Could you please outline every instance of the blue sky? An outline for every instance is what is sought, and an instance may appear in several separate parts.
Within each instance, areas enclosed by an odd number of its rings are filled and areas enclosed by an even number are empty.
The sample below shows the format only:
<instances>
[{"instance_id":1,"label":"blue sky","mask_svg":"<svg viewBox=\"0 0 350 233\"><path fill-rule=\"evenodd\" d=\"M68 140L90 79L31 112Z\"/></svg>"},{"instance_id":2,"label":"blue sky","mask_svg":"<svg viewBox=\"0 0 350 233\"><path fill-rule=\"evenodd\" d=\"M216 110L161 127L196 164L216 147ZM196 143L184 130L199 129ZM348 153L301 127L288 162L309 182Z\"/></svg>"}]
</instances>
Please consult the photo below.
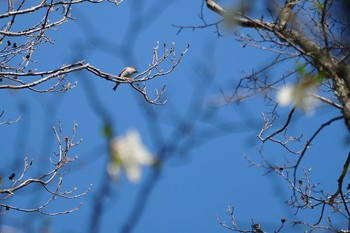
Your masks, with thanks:
<instances>
[{"instance_id":1,"label":"blue sky","mask_svg":"<svg viewBox=\"0 0 350 233\"><path fill-rule=\"evenodd\" d=\"M79 72L68 76L71 83L78 82L78 86L66 93L40 94L27 91L0 91L5 119L15 119L21 115L21 120L17 124L1 126L0 132L3 163L1 176L6 176L8 168L20 170L12 167L13 158L27 157L34 160L33 170L37 172L50 166L48 158L53 155L57 145L51 127L61 120L65 135L70 135L74 121L79 125L76 138L82 138L83 142L71 151L71 156L78 155L79 159L67 168L64 183L67 189L75 187L82 191L93 184L92 190L82 199L55 201L49 209L55 211L74 207L79 202L85 203L79 210L71 214L52 217L12 212L2 218L3 225L24 226L18 217L26 217L35 221L37 226L48 224L52 232L87 232L95 196L99 193L108 157L106 142L102 132L103 122L101 112L94 110L91 96L94 92L112 120L114 132L121 136L130 128L138 129L145 144L154 153L158 153L160 144L155 143L150 124L158 125L162 133L160 137L165 141L177 130L178 122L189 121L196 116L195 129L191 134L175 138L179 144L188 143L184 150L174 154L162 164L162 173L149 198L139 221L135 225L134 232L227 232L216 220L215 215L229 224L230 220L225 213L227 206L235 206L237 222L248 230L252 220L260 222L268 232L278 227L281 218L295 218L294 211L282 204L290 195L288 186L278 176L271 174L265 175L265 170L250 167L244 156L260 161L257 150L259 145L256 136L262 124L261 112L270 110L264 104L259 95L239 104L225 104L208 108L208 104L219 101L221 92L230 93L243 75L266 64L274 55L256 48L243 47L230 35L218 38L214 28L191 30L184 30L178 35L174 25L200 25L199 14L202 1L172 1L166 2L153 0L148 2L126 0L118 7L108 3L98 4L86 4L73 8L72 13L78 20L66 23L57 31L49 32L56 44L39 47L35 54L38 69L53 69L70 62L82 59L103 71L116 74L126 65L132 64L142 71L147 67L152 55L152 48L158 42L175 43L177 55L190 43L190 49L174 72L165 77L158 78L148 84L148 91L167 85L168 104L161 106L148 106L158 116L157 120L147 118L143 105L147 104L140 95L126 85L121 85L116 93L112 91L113 84L86 72ZM331 192L336 190L336 180L347 152L346 132L343 122L338 121L321 133L303 162L302 167L313 166L312 176ZM117 184L111 184L111 195L106 199L100 228L101 232L118 232L128 218L142 187L152 173L150 169L145 169L140 184L131 184L124 178ZM301 111L297 112L298 120L292 124L297 133L302 128L308 138L325 121L340 114L336 110L322 105L313 116L305 116ZM266 144L262 152L272 161L283 162L285 158L296 159L276 145ZM208 131L214 124L225 122L234 129L212 136ZM35 199L36 191L28 199L25 191L13 198L13 204L27 205ZM292 69L296 64L286 63L267 74L274 78L285 70ZM212 22L218 19L216 15L204 8L205 19ZM317 219L317 210L299 214L306 218ZM199 105L207 117L190 112ZM281 109L281 116L288 114L287 109ZM193 137L196 141L188 141L186 136ZM341 217L333 223L343 223ZM249 30L237 30L242 34ZM283 117L277 124L283 125ZM23 21L23 26L31 21ZM198 102L191 104L198 97Z\"/></svg>"}]
</instances>

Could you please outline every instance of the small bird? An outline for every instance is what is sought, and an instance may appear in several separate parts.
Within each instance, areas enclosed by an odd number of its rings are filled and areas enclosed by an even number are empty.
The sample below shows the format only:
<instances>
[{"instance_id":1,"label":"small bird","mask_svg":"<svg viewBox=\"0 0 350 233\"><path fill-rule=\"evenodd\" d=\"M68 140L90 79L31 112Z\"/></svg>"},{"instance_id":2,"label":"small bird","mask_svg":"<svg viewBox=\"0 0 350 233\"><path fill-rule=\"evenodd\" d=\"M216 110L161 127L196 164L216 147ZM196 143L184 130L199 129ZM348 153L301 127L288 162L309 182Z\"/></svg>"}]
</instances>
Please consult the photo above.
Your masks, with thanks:
<instances>
[{"instance_id":1,"label":"small bird","mask_svg":"<svg viewBox=\"0 0 350 233\"><path fill-rule=\"evenodd\" d=\"M136 68L133 66L128 66L124 68L118 76L121 78L130 78L133 74L138 72ZM121 82L117 82L113 89L115 91L119 85L120 83Z\"/></svg>"}]
</instances>

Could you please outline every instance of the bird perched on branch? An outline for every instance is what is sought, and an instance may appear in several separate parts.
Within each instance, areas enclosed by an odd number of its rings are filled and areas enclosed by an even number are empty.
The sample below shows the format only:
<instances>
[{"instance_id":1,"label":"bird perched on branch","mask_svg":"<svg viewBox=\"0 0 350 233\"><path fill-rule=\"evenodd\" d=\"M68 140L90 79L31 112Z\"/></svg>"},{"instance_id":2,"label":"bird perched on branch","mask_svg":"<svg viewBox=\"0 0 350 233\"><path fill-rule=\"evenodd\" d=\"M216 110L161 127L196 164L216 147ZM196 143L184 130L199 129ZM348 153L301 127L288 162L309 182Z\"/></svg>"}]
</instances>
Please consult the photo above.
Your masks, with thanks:
<instances>
[{"instance_id":1,"label":"bird perched on branch","mask_svg":"<svg viewBox=\"0 0 350 233\"><path fill-rule=\"evenodd\" d=\"M128 66L124 68L118 76L121 78L130 78L133 74L138 72L136 68L133 66ZM113 88L114 92L116 90L120 83L121 82L117 82L115 86Z\"/></svg>"}]
</instances>

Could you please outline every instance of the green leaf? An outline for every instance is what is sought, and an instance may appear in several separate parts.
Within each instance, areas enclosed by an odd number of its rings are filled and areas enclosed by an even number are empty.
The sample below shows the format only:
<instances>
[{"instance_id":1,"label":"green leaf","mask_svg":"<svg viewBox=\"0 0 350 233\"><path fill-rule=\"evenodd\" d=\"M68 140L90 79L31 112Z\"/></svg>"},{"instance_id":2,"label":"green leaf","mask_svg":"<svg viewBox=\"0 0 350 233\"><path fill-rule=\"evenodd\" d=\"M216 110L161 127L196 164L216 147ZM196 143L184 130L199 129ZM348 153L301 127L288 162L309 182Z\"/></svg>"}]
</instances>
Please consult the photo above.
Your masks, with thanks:
<instances>
[{"instance_id":1,"label":"green leaf","mask_svg":"<svg viewBox=\"0 0 350 233\"><path fill-rule=\"evenodd\" d=\"M163 166L162 161L158 160L160 159L155 159L155 160L152 166L154 167L152 168L155 168L157 170L161 170Z\"/></svg>"},{"instance_id":2,"label":"green leaf","mask_svg":"<svg viewBox=\"0 0 350 233\"><path fill-rule=\"evenodd\" d=\"M315 10L319 12L323 12L324 4L319 1L320 0L317 0L313 2L314 4Z\"/></svg>"},{"instance_id":3,"label":"green leaf","mask_svg":"<svg viewBox=\"0 0 350 233\"><path fill-rule=\"evenodd\" d=\"M112 127L111 125L107 123L108 124L104 124L103 129L103 135L107 138L109 139L110 138L113 136L113 132Z\"/></svg>"},{"instance_id":4,"label":"green leaf","mask_svg":"<svg viewBox=\"0 0 350 233\"><path fill-rule=\"evenodd\" d=\"M317 76L316 79L320 82L321 82L326 79L327 79L327 74L321 71L319 71Z\"/></svg>"},{"instance_id":5,"label":"green leaf","mask_svg":"<svg viewBox=\"0 0 350 233\"><path fill-rule=\"evenodd\" d=\"M306 65L304 64L297 63L296 66L297 64L296 70L299 74L301 76L305 76L306 74L306 67L305 69Z\"/></svg>"}]
</instances>

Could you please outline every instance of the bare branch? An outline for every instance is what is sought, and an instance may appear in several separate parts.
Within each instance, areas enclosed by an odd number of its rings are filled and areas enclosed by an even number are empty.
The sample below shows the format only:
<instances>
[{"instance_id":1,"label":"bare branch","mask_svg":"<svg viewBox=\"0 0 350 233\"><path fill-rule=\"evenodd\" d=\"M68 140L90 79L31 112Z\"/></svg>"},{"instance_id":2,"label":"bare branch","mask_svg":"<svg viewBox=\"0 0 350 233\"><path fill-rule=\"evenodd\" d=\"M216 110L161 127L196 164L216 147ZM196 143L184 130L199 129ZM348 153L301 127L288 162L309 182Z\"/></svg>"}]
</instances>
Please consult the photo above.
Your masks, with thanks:
<instances>
[{"instance_id":1,"label":"bare branch","mask_svg":"<svg viewBox=\"0 0 350 233\"><path fill-rule=\"evenodd\" d=\"M7 120L0 122L0 126L3 125L7 124L8 125L14 124L20 121L21 117L20 115L16 120ZM4 111L2 111L0 115L0 117L3 117Z\"/></svg>"},{"instance_id":2,"label":"bare branch","mask_svg":"<svg viewBox=\"0 0 350 233\"><path fill-rule=\"evenodd\" d=\"M343 182L348 170L350 162L350 154L349 152L347 159L345 163L344 162L343 170L339 178L338 179L338 188L336 192L331 196L330 201L331 205L333 203L335 198L340 194L341 196L342 201L345 209L347 213L348 217L350 217L350 213L349 209L347 205L347 201L345 199L343 191Z\"/></svg>"},{"instance_id":3,"label":"bare branch","mask_svg":"<svg viewBox=\"0 0 350 233\"><path fill-rule=\"evenodd\" d=\"M69 191L61 191L63 182L63 177L60 173L60 170L68 164L76 160L77 156L73 158L68 157L70 149L80 144L81 140L75 142L74 137L76 132L77 126L75 123L73 129L73 134L71 138L66 137L62 138L62 127L59 121L59 131L54 126L53 128L58 144L59 149L55 161L51 160L53 166L52 170L39 176L36 178L26 178L26 174L33 164L33 159L28 163L26 157L24 160L24 166L21 175L16 179L14 179L15 175L14 173L9 177L12 182L11 187L0 189L0 200L7 200L15 198L15 193L20 190L26 188L31 187L35 184L38 184L42 186L44 190L51 195L46 201L45 203L33 208L23 208L3 203L0 203L0 207L6 208L4 214L10 210L10 209L25 212L37 212L50 216L69 213L76 211L83 204L81 203L75 208L63 211L53 212L48 212L44 209L53 202L52 201L58 198L69 199L76 199L84 196L88 193L92 186L91 186L81 193L76 194L74 193L78 190L75 188ZM49 187L54 186L54 191Z\"/></svg>"},{"instance_id":4,"label":"bare branch","mask_svg":"<svg viewBox=\"0 0 350 233\"><path fill-rule=\"evenodd\" d=\"M81 70L86 70L103 79L118 83L129 83L137 91L142 94L149 103L156 104L164 104L167 100L161 100L162 96L165 91L165 87L163 87L161 91L156 90L156 98L152 100L148 96L145 83L157 77L168 75L182 62L183 57L189 49L189 45L183 50L179 57L176 57L175 48L175 43L173 43L169 50L164 42L163 53L159 56L159 51L160 47L158 42L153 52L152 60L147 69L141 72L136 76L131 78L119 77L119 76L101 71L97 68L83 61L79 61L68 65L64 65L58 69L38 72L34 71L22 72L15 71L15 72L0 72L0 76L4 80L8 80L10 84L6 84L0 85L0 89L29 89L36 92L64 92L75 87L78 83L72 84L66 79L68 74ZM171 59L171 66L165 70L160 67L166 59ZM46 84L50 81L54 81L50 88L44 87L42 90L36 87L42 84ZM35 79L35 81L25 81L25 79ZM142 82L142 87L138 84Z\"/></svg>"}]
</instances>

